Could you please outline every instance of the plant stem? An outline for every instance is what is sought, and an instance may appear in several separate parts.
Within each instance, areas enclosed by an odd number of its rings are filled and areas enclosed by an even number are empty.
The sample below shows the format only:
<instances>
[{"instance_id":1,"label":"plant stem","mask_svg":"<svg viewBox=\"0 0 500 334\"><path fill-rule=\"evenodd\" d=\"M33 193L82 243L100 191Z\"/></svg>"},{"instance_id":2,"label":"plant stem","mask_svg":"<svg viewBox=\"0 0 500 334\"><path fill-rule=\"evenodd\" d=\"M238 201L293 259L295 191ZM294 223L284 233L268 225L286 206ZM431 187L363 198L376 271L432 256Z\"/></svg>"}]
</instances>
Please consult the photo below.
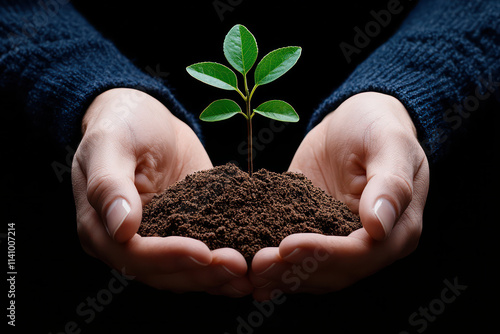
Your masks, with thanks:
<instances>
[{"instance_id":1,"label":"plant stem","mask_svg":"<svg viewBox=\"0 0 500 334\"><path fill-rule=\"evenodd\" d=\"M252 90L252 94L250 94L248 87L246 75L245 73L244 78L244 83L246 98L245 97L246 107L247 122L248 146L248 172L251 178L253 171L253 156L252 152L253 148L252 121L251 112L251 97L255 88Z\"/></svg>"},{"instance_id":2,"label":"plant stem","mask_svg":"<svg viewBox=\"0 0 500 334\"><path fill-rule=\"evenodd\" d=\"M247 96L245 96L237 87L236 90L239 95L240 93L241 98L242 97L245 102L247 98Z\"/></svg>"},{"instance_id":3,"label":"plant stem","mask_svg":"<svg viewBox=\"0 0 500 334\"><path fill-rule=\"evenodd\" d=\"M250 116L247 120L248 143L248 172L250 177L252 176L253 170L253 163L252 158L253 160L252 151L252 125L251 119Z\"/></svg>"}]
</instances>

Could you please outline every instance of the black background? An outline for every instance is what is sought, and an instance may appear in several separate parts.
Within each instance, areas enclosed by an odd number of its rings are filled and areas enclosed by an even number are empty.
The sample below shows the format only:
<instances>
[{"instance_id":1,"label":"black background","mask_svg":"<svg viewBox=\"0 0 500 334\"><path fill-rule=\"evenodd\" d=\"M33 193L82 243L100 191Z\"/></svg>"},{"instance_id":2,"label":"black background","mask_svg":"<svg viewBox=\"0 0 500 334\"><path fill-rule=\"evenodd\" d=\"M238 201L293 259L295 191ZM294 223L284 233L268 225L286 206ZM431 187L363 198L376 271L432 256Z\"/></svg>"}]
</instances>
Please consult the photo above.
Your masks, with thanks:
<instances>
[{"instance_id":1,"label":"black background","mask_svg":"<svg viewBox=\"0 0 500 334\"><path fill-rule=\"evenodd\" d=\"M494 212L499 197L494 191L498 184L496 159L500 142L497 129L499 122L498 104L486 102L453 137L452 149L445 158L431 167L431 186L424 218L424 229L419 248L411 255L342 291L319 296L291 294L254 333L399 333L404 330L414 334L422 327L409 324L410 315L440 297L446 279L452 282L455 278L468 288L425 328L425 333L461 332L468 330L483 332L495 327L494 315L498 293L496 274L498 248L497 243L498 219ZM57 147L45 131L31 124L31 120L21 113L6 109L1 112L2 158L2 205L6 213L2 226L3 234L9 223L15 223L17 257L16 320L18 332L61 333L68 322L75 321L84 333L237 333L238 316L246 319L255 309L251 297L232 299L199 293L175 294L153 289L133 281L88 323L76 311L78 305L107 287L113 275L105 264L85 254L79 245L69 173L63 173L61 183L53 169L54 162L68 166L73 148ZM352 43L355 25L363 28L371 19L369 11L386 8L387 1L354 1L326 6L324 2L242 1L220 19L211 2L180 1L160 3L146 0L138 2L94 1L77 1L77 7L89 21L142 69L159 69L186 108L197 114L213 100L226 97L237 99L236 93L218 90L198 82L186 74L185 67L196 62L209 60L224 63L222 44L225 35L235 23L245 24L255 36L259 45L259 58L275 48L292 45L303 46L303 54L296 66L282 78L257 90L255 104L271 98L283 99L293 105L302 118L300 123L286 126L256 155L255 166L278 171L286 170L295 150L303 137L309 116L321 101L377 46L391 35L412 7L408 1L401 1L406 11L394 17L391 23L348 65L338 46L341 41ZM238 145L245 140L245 124L243 118L236 117L225 122L202 124L206 148L215 166L233 160L244 167L246 156L238 152ZM269 125L268 121L255 118L256 132ZM6 254L5 240L2 238L2 254Z\"/></svg>"}]
</instances>

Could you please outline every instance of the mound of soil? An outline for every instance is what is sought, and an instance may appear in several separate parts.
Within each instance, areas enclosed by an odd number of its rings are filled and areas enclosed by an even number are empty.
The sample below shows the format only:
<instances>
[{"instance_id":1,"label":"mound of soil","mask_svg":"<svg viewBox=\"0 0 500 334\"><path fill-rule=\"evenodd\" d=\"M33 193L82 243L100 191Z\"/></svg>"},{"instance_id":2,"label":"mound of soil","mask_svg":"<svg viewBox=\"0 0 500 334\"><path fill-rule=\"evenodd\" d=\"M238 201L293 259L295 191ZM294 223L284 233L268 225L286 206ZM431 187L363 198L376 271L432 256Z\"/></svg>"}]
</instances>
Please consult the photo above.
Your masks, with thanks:
<instances>
[{"instance_id":1,"label":"mound of soil","mask_svg":"<svg viewBox=\"0 0 500 334\"><path fill-rule=\"evenodd\" d=\"M139 232L143 236L183 236L202 240L211 249L230 247L240 251L246 259L250 260L259 249L272 246L278 246L282 239L291 234L307 232L344 236L361 227L359 217L350 211L345 204L333 198L311 183L304 175L290 172L279 174L262 169L250 176L232 164L227 164L208 170L197 172L172 185L161 194L155 196L143 210L143 217Z\"/></svg>"}]
</instances>

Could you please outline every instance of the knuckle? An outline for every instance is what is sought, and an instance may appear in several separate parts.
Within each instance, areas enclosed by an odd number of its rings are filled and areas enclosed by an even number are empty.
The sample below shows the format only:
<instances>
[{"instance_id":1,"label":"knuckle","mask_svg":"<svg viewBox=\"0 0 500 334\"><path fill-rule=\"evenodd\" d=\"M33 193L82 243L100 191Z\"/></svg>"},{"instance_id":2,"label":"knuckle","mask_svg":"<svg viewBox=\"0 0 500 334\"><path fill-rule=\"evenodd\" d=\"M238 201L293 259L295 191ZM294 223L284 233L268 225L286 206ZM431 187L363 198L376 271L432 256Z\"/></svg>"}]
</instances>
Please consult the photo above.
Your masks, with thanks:
<instances>
[{"instance_id":1,"label":"knuckle","mask_svg":"<svg viewBox=\"0 0 500 334\"><path fill-rule=\"evenodd\" d=\"M94 170L93 174L89 176L87 183L87 197L89 202L95 209L99 211L99 206L103 206L100 208L105 208L109 203L109 195L115 191L117 185L120 181L108 172L102 170L102 168Z\"/></svg>"},{"instance_id":2,"label":"knuckle","mask_svg":"<svg viewBox=\"0 0 500 334\"><path fill-rule=\"evenodd\" d=\"M85 158L90 156L96 147L99 147L102 142L106 140L104 132L98 130L92 129L94 130L89 130L84 134L75 154L74 160L75 158L81 165L85 163Z\"/></svg>"}]
</instances>

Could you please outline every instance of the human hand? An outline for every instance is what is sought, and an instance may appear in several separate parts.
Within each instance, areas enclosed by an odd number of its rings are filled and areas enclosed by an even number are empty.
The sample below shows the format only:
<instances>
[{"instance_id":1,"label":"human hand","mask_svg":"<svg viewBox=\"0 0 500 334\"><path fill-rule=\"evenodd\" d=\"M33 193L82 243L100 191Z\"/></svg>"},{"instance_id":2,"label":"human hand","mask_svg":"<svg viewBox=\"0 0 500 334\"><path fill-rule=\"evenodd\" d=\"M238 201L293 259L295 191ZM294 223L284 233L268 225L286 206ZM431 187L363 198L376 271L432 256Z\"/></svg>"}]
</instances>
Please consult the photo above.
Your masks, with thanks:
<instances>
[{"instance_id":1,"label":"human hand","mask_svg":"<svg viewBox=\"0 0 500 334\"><path fill-rule=\"evenodd\" d=\"M341 289L409 254L416 248L422 230L422 217L429 184L429 172L427 159L417 139L414 126L404 106L396 99L387 95L368 91L351 97L331 113L306 136L295 154L289 170L303 173L315 184L337 199L346 203L353 212L359 213L363 227L346 237L311 234L294 234L284 239L278 247L264 248L256 254L252 262L251 279L255 286L254 297L258 299L269 299L274 288L287 292L302 292L321 293Z\"/></svg>"},{"instance_id":2,"label":"human hand","mask_svg":"<svg viewBox=\"0 0 500 334\"><path fill-rule=\"evenodd\" d=\"M88 108L82 123L83 137L74 157L72 171L73 188L77 213L77 229L82 246L87 253L102 260L110 266L156 288L178 291L203 291L231 296L243 296L254 289L245 275L247 271L246 260L235 250L227 248L210 251L202 241L181 237L142 237L137 234L142 215L142 207L156 194L161 192L171 184L198 170L212 168L211 161L194 132L184 123L177 118L162 104L148 94L132 89L119 88L109 90L99 95Z\"/></svg>"}]
</instances>

